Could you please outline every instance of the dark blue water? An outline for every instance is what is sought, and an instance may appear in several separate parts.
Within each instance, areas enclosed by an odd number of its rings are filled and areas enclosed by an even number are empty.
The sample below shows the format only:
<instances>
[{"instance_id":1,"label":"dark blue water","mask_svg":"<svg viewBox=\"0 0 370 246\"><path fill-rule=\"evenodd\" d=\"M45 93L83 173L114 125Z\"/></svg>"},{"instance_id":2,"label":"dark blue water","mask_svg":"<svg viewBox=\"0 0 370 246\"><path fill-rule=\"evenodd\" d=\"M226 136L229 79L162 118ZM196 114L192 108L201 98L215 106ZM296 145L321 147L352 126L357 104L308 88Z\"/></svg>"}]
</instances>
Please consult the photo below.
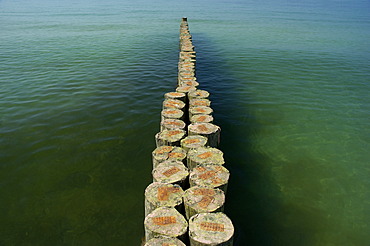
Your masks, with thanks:
<instances>
[{"instance_id":1,"label":"dark blue water","mask_svg":"<svg viewBox=\"0 0 370 246\"><path fill-rule=\"evenodd\" d=\"M132 2L111 0L105 1L1 0L0 7L0 245L138 245L143 235L143 195L145 187L151 182L151 151L155 148L154 135L158 131L163 94L175 89L178 55L178 34L181 17L187 16L197 53L197 77L201 88L210 91L216 122L222 129L221 149L225 152L226 165L232 173L227 198L226 211L236 226L236 245L302 245L313 246L330 245L369 246L370 213L369 132L370 25L370 3L366 1L223 1L143 1Z\"/></svg>"}]
</instances>

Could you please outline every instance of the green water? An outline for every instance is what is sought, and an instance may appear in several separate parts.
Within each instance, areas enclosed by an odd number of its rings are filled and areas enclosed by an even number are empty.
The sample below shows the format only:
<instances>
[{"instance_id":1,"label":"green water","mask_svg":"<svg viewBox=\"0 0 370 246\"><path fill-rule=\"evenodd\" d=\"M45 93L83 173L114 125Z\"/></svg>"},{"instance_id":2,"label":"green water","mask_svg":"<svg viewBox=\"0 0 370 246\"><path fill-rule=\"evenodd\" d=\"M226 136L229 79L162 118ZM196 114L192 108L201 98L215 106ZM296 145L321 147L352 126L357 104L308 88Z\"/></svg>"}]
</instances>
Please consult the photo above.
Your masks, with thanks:
<instances>
[{"instance_id":1,"label":"green water","mask_svg":"<svg viewBox=\"0 0 370 246\"><path fill-rule=\"evenodd\" d=\"M301 245L314 246L339 245L368 246L370 222L369 124L370 32L369 1L264 1L158 1L154 3L145 0L132 3L111 0L104 2L88 1L1 0L0 8L0 245L139 245L143 232L143 195L145 187L151 182L151 151L155 148L154 135L158 131L163 94L175 89L178 54L178 34L181 17L187 15L197 53L197 76L201 88L210 91L215 120L222 127L221 148L225 152L226 166L231 172L226 209L236 228L235 245Z\"/></svg>"}]
</instances>

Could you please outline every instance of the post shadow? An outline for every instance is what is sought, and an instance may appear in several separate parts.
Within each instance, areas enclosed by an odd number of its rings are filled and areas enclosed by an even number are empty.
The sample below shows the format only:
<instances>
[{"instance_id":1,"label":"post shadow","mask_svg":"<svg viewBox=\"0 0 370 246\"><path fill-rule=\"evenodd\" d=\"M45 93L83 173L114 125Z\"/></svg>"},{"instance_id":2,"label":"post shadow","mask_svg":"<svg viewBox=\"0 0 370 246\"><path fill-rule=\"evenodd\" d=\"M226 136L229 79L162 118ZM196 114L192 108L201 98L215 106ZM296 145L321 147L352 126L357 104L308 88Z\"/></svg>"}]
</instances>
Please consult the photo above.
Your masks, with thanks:
<instances>
[{"instance_id":1,"label":"post shadow","mask_svg":"<svg viewBox=\"0 0 370 246\"><path fill-rule=\"evenodd\" d=\"M199 88L210 92L211 106L214 111L215 124L222 128L220 149L224 152L225 166L230 170L231 176L226 197L225 212L233 221L235 229L234 246L251 245L255 246L282 245L311 245L314 232L314 224L301 226L297 229L286 221L289 219L281 220L285 213L293 213L289 216L310 217L309 213L296 206L283 203L281 192L272 174L272 166L273 160L256 147L255 139L264 131L261 121L253 115L248 102L253 99L245 97L240 90L248 87L248 80L240 81L231 74L232 68L228 68L225 60L222 55L214 45L211 39L201 33L193 33L193 40L197 53L196 77L200 84Z\"/></svg>"}]
</instances>

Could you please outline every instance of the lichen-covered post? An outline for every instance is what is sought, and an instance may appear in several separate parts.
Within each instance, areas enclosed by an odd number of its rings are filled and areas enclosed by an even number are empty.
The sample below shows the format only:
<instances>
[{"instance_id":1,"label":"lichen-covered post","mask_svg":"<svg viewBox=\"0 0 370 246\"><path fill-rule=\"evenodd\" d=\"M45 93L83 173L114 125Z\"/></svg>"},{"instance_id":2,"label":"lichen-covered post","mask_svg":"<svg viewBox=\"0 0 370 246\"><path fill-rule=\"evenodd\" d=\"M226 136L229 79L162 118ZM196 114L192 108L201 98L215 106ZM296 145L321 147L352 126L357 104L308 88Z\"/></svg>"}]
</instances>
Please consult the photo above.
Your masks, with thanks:
<instances>
[{"instance_id":1,"label":"lichen-covered post","mask_svg":"<svg viewBox=\"0 0 370 246\"><path fill-rule=\"evenodd\" d=\"M175 207L180 210L181 209L180 205L182 205L182 198L184 191L179 185L175 184L169 184L158 182L154 182L149 185L145 190L145 217L150 213L157 208L162 207Z\"/></svg>"},{"instance_id":2,"label":"lichen-covered post","mask_svg":"<svg viewBox=\"0 0 370 246\"><path fill-rule=\"evenodd\" d=\"M206 165L198 166L193 169L190 173L189 178L190 187L197 186L205 186L222 189L226 195L228 182L230 174L228 170L224 167L220 165L216 165L208 164Z\"/></svg>"},{"instance_id":3,"label":"lichen-covered post","mask_svg":"<svg viewBox=\"0 0 370 246\"><path fill-rule=\"evenodd\" d=\"M168 109L163 109L161 112L161 120L169 119L173 119L184 120L185 116L184 111L178 109L172 108Z\"/></svg>"},{"instance_id":4,"label":"lichen-covered post","mask_svg":"<svg viewBox=\"0 0 370 246\"><path fill-rule=\"evenodd\" d=\"M223 156L223 152L220 150L216 148L210 147L200 147L198 148L189 150L187 154L187 164L189 169L191 170L197 166L200 165L210 164L217 165L223 165L225 162Z\"/></svg>"},{"instance_id":5,"label":"lichen-covered post","mask_svg":"<svg viewBox=\"0 0 370 246\"><path fill-rule=\"evenodd\" d=\"M181 92L186 94L188 93L196 90L196 87L192 86L180 86L176 88L176 89L177 92Z\"/></svg>"},{"instance_id":6,"label":"lichen-covered post","mask_svg":"<svg viewBox=\"0 0 370 246\"><path fill-rule=\"evenodd\" d=\"M191 149L195 149L200 147L204 147L207 143L208 139L206 137L198 135L191 135L193 136L188 136L180 141L181 147L187 152Z\"/></svg>"},{"instance_id":7,"label":"lichen-covered post","mask_svg":"<svg viewBox=\"0 0 370 246\"><path fill-rule=\"evenodd\" d=\"M185 137L186 133L184 130L163 130L155 135L156 145L158 147L167 145L168 146L180 146L180 140Z\"/></svg>"},{"instance_id":8,"label":"lichen-covered post","mask_svg":"<svg viewBox=\"0 0 370 246\"><path fill-rule=\"evenodd\" d=\"M161 124L161 131L166 130L184 130L186 126L186 123L184 121L175 119L166 119L162 121L161 120L160 126Z\"/></svg>"},{"instance_id":9,"label":"lichen-covered post","mask_svg":"<svg viewBox=\"0 0 370 246\"><path fill-rule=\"evenodd\" d=\"M160 163L166 161L166 160L179 161L184 162L186 157L186 152L183 148L172 146L160 146L155 149L152 153L153 167L153 169L157 167Z\"/></svg>"},{"instance_id":10,"label":"lichen-covered post","mask_svg":"<svg viewBox=\"0 0 370 246\"><path fill-rule=\"evenodd\" d=\"M179 213L176 209L168 207L161 207L156 209L145 217L144 223L146 239L148 241L152 239L159 236L166 236L170 237L177 238L183 241L186 239L186 235L188 224L184 216Z\"/></svg>"},{"instance_id":11,"label":"lichen-covered post","mask_svg":"<svg viewBox=\"0 0 370 246\"><path fill-rule=\"evenodd\" d=\"M221 128L218 126L211 123L193 123L188 126L188 135L201 135L207 137L208 141L208 145L212 147L218 147L220 142L220 136Z\"/></svg>"},{"instance_id":12,"label":"lichen-covered post","mask_svg":"<svg viewBox=\"0 0 370 246\"><path fill-rule=\"evenodd\" d=\"M194 215L200 213L219 212L223 212L224 205L225 199L225 195L223 191L219 189L215 189L210 187L205 187L195 186L186 190L183 198L184 202L186 218L189 219Z\"/></svg>"},{"instance_id":13,"label":"lichen-covered post","mask_svg":"<svg viewBox=\"0 0 370 246\"><path fill-rule=\"evenodd\" d=\"M222 212L216 213L207 213L197 214L190 218L189 223L189 230L190 246L214 246L218 245L223 246L232 246L233 244L234 227L230 219Z\"/></svg>"},{"instance_id":14,"label":"lichen-covered post","mask_svg":"<svg viewBox=\"0 0 370 246\"><path fill-rule=\"evenodd\" d=\"M176 99L181 101L186 102L187 100L185 93L177 92L167 92L169 93L165 93L164 98L167 99Z\"/></svg>"},{"instance_id":15,"label":"lichen-covered post","mask_svg":"<svg viewBox=\"0 0 370 246\"><path fill-rule=\"evenodd\" d=\"M188 86L195 87L199 86L199 84L196 80L195 78L193 79L186 80L182 79L179 79L179 86Z\"/></svg>"},{"instance_id":16,"label":"lichen-covered post","mask_svg":"<svg viewBox=\"0 0 370 246\"><path fill-rule=\"evenodd\" d=\"M189 119L193 117L192 116L200 114L207 115L209 115L213 113L213 112L212 108L211 108L207 106L196 106L194 107L190 107L189 110Z\"/></svg>"},{"instance_id":17,"label":"lichen-covered post","mask_svg":"<svg viewBox=\"0 0 370 246\"><path fill-rule=\"evenodd\" d=\"M189 106L191 107L202 106L206 106L210 107L211 103L212 102L208 99L191 99L189 102Z\"/></svg>"},{"instance_id":18,"label":"lichen-covered post","mask_svg":"<svg viewBox=\"0 0 370 246\"><path fill-rule=\"evenodd\" d=\"M147 243L143 246L186 246L183 242L176 238L163 236L159 236L159 237L154 238L146 242Z\"/></svg>"},{"instance_id":19,"label":"lichen-covered post","mask_svg":"<svg viewBox=\"0 0 370 246\"><path fill-rule=\"evenodd\" d=\"M188 185L187 178L189 174L189 171L181 161L174 161L168 160L170 161L165 161L159 164L152 172L153 180L154 182L158 182L176 184L180 185L182 188L186 188L187 183Z\"/></svg>"},{"instance_id":20,"label":"lichen-covered post","mask_svg":"<svg viewBox=\"0 0 370 246\"><path fill-rule=\"evenodd\" d=\"M189 92L188 98L189 96L189 100L198 99L207 99L209 97L209 93L208 91L197 89L199 90L194 91L190 93Z\"/></svg>"},{"instance_id":21,"label":"lichen-covered post","mask_svg":"<svg viewBox=\"0 0 370 246\"><path fill-rule=\"evenodd\" d=\"M167 99L163 101L163 109L175 109L173 108L181 110L186 106L185 102L181 101L182 100L172 99Z\"/></svg>"},{"instance_id":22,"label":"lichen-covered post","mask_svg":"<svg viewBox=\"0 0 370 246\"><path fill-rule=\"evenodd\" d=\"M214 119L213 116L204 114L195 114L197 115L193 115L190 119L190 122L193 123L212 123Z\"/></svg>"}]
</instances>

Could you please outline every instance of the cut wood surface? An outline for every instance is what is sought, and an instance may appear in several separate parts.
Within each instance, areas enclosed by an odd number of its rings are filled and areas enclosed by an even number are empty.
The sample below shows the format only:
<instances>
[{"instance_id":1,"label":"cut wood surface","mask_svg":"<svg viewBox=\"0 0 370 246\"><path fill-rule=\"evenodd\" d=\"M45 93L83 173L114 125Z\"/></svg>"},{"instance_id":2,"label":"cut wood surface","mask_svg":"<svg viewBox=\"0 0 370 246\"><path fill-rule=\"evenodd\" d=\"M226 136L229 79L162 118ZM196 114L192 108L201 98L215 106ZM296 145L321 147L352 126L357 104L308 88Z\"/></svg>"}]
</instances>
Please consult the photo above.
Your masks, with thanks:
<instances>
[{"instance_id":1,"label":"cut wood surface","mask_svg":"<svg viewBox=\"0 0 370 246\"><path fill-rule=\"evenodd\" d=\"M178 92L167 92L169 93L165 93L164 98L167 99L175 99L180 100L184 102L186 102L187 101L186 96L184 93Z\"/></svg>"},{"instance_id":2,"label":"cut wood surface","mask_svg":"<svg viewBox=\"0 0 370 246\"><path fill-rule=\"evenodd\" d=\"M189 219L189 228L190 246L213 246L217 245L228 246L232 246L233 244L234 227L230 219L222 212L216 213L204 213L195 215Z\"/></svg>"},{"instance_id":3,"label":"cut wood surface","mask_svg":"<svg viewBox=\"0 0 370 246\"><path fill-rule=\"evenodd\" d=\"M199 90L194 91L190 93L189 92L188 98L189 96L189 100L196 99L204 99L209 97L209 93L208 91L197 89Z\"/></svg>"},{"instance_id":4,"label":"cut wood surface","mask_svg":"<svg viewBox=\"0 0 370 246\"><path fill-rule=\"evenodd\" d=\"M206 137L199 135L191 135L193 136L188 136L180 141L181 147L187 152L191 149L195 149L200 147L204 147L206 144L208 140Z\"/></svg>"},{"instance_id":5,"label":"cut wood surface","mask_svg":"<svg viewBox=\"0 0 370 246\"><path fill-rule=\"evenodd\" d=\"M182 198L184 191L179 185L175 184L170 184L158 182L152 182L145 190L145 216L152 212L155 209L161 207L175 207L179 208L182 203Z\"/></svg>"},{"instance_id":6,"label":"cut wood surface","mask_svg":"<svg viewBox=\"0 0 370 246\"><path fill-rule=\"evenodd\" d=\"M180 86L176 88L176 90L177 92L188 93L196 90L196 87L192 86Z\"/></svg>"},{"instance_id":7,"label":"cut wood surface","mask_svg":"<svg viewBox=\"0 0 370 246\"><path fill-rule=\"evenodd\" d=\"M214 119L212 115L199 114L195 114L197 115L193 115L190 119L190 122L193 123L212 123Z\"/></svg>"},{"instance_id":8,"label":"cut wood surface","mask_svg":"<svg viewBox=\"0 0 370 246\"><path fill-rule=\"evenodd\" d=\"M227 186L230 174L228 170L224 167L220 165L216 165L208 164L206 165L198 166L193 169L190 173L189 178L189 182L191 187L196 186L205 186L222 189L226 195L227 187Z\"/></svg>"},{"instance_id":9,"label":"cut wood surface","mask_svg":"<svg viewBox=\"0 0 370 246\"><path fill-rule=\"evenodd\" d=\"M148 241L156 237L161 236L165 236L182 239L183 240L185 239L188 226L188 224L183 215L180 214L176 209L167 207L161 207L156 209L145 217L144 223L146 239Z\"/></svg>"},{"instance_id":10,"label":"cut wood surface","mask_svg":"<svg viewBox=\"0 0 370 246\"><path fill-rule=\"evenodd\" d=\"M153 167L153 169L157 167L160 163L165 161L168 160L179 161L184 162L184 161L186 157L186 152L183 148L172 146L160 146L155 149L152 153Z\"/></svg>"},{"instance_id":11,"label":"cut wood surface","mask_svg":"<svg viewBox=\"0 0 370 246\"><path fill-rule=\"evenodd\" d=\"M180 140L185 137L186 133L184 130L163 130L155 135L156 142L156 146L158 147L167 145L172 146L180 146Z\"/></svg>"},{"instance_id":12,"label":"cut wood surface","mask_svg":"<svg viewBox=\"0 0 370 246\"><path fill-rule=\"evenodd\" d=\"M183 120L184 118L184 111L183 111L179 109L171 108L169 109L163 109L161 112L161 120L170 119L176 119Z\"/></svg>"},{"instance_id":13,"label":"cut wood surface","mask_svg":"<svg viewBox=\"0 0 370 246\"><path fill-rule=\"evenodd\" d=\"M208 99L192 99L189 101L189 105L190 107L201 106L206 106L210 107L211 103L212 102Z\"/></svg>"},{"instance_id":14,"label":"cut wood surface","mask_svg":"<svg viewBox=\"0 0 370 246\"><path fill-rule=\"evenodd\" d=\"M180 78L178 82L179 86L188 86L195 87L199 86L199 84L196 80L195 78L191 80L185 80L181 79Z\"/></svg>"},{"instance_id":15,"label":"cut wood surface","mask_svg":"<svg viewBox=\"0 0 370 246\"><path fill-rule=\"evenodd\" d=\"M194 215L199 213L216 212L223 212L224 205L225 199L225 195L223 191L219 189L215 189L210 187L205 187L195 186L186 190L183 197L186 215L187 220Z\"/></svg>"},{"instance_id":16,"label":"cut wood surface","mask_svg":"<svg viewBox=\"0 0 370 246\"><path fill-rule=\"evenodd\" d=\"M197 166L198 165L212 164L215 165L223 165L225 162L223 156L223 152L220 150L216 148L210 147L201 147L194 149L190 149L187 154L187 164L189 169L191 170Z\"/></svg>"},{"instance_id":17,"label":"cut wood surface","mask_svg":"<svg viewBox=\"0 0 370 246\"><path fill-rule=\"evenodd\" d=\"M181 161L175 161L171 160L169 161L165 161L161 163L155 168L153 169L152 173L154 182L159 182L166 183L177 184L184 188L185 188L185 181L189 175L189 171Z\"/></svg>"},{"instance_id":18,"label":"cut wood surface","mask_svg":"<svg viewBox=\"0 0 370 246\"><path fill-rule=\"evenodd\" d=\"M183 242L176 238L170 237L160 236L155 238L154 238L146 242L147 243L143 246L186 246Z\"/></svg>"},{"instance_id":19,"label":"cut wood surface","mask_svg":"<svg viewBox=\"0 0 370 246\"><path fill-rule=\"evenodd\" d=\"M161 131L166 130L184 130L186 126L186 123L184 121L175 119L166 119L162 121L161 122Z\"/></svg>"},{"instance_id":20,"label":"cut wood surface","mask_svg":"<svg viewBox=\"0 0 370 246\"><path fill-rule=\"evenodd\" d=\"M213 111L212 108L205 106L193 106L195 107L190 107L189 110L189 117L190 119L193 115L202 114L208 115L212 114Z\"/></svg>"},{"instance_id":21,"label":"cut wood surface","mask_svg":"<svg viewBox=\"0 0 370 246\"><path fill-rule=\"evenodd\" d=\"M200 135L204 136L208 138L208 145L212 147L218 147L220 142L220 136L221 128L218 126L211 123L193 123L188 126L188 135Z\"/></svg>"},{"instance_id":22,"label":"cut wood surface","mask_svg":"<svg viewBox=\"0 0 370 246\"><path fill-rule=\"evenodd\" d=\"M183 101L175 99L167 99L163 101L163 109L175 109L173 108L177 109L182 110L186 105Z\"/></svg>"}]
</instances>

